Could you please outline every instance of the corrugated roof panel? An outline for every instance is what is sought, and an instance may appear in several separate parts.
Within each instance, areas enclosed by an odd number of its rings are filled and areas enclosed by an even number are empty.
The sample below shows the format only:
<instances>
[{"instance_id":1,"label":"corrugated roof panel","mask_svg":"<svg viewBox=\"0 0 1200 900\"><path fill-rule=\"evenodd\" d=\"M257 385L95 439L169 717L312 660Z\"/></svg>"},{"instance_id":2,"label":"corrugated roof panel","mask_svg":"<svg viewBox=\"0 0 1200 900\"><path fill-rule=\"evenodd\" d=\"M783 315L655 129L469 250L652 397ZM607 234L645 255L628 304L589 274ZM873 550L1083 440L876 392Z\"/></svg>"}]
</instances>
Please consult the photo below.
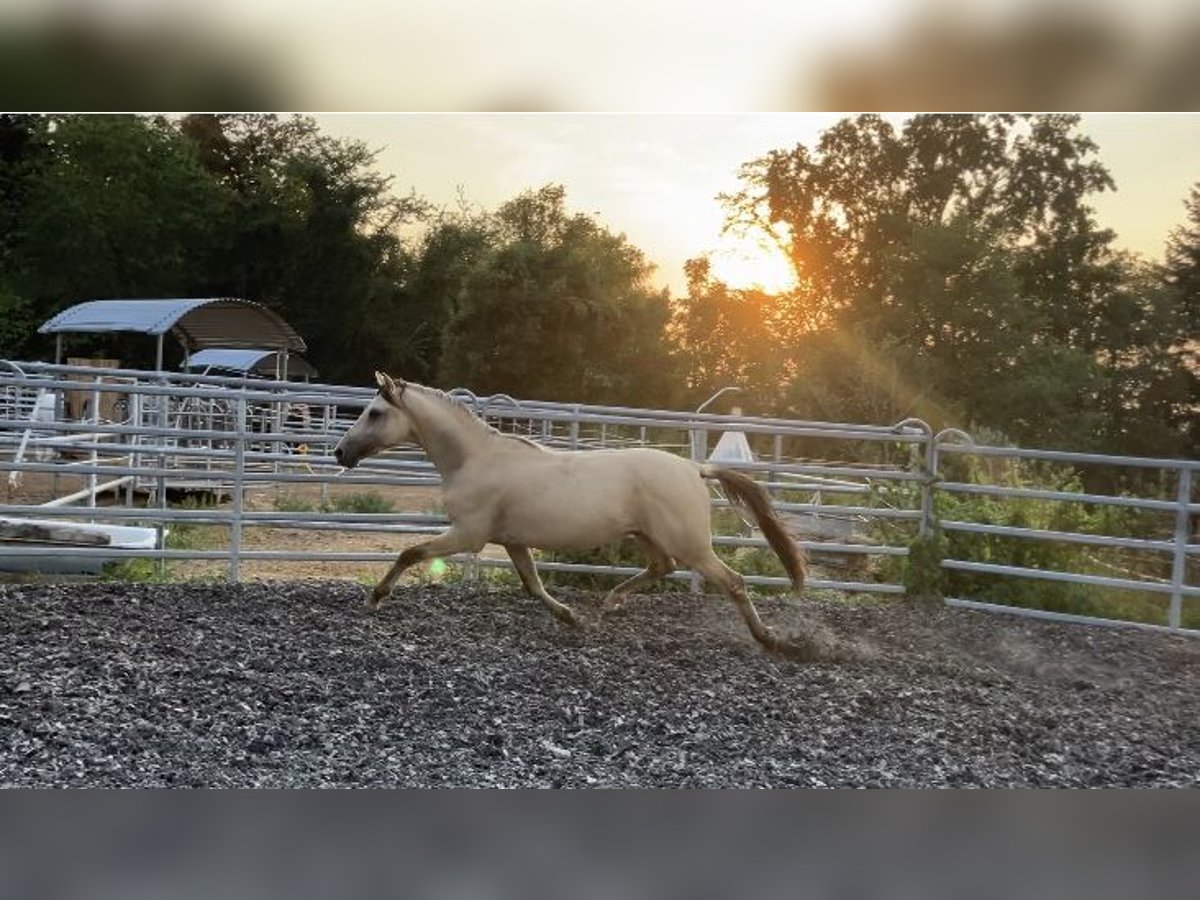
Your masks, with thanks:
<instances>
[{"instance_id":1,"label":"corrugated roof panel","mask_svg":"<svg viewBox=\"0 0 1200 900\"><path fill-rule=\"evenodd\" d=\"M277 370L277 350L216 348L208 348L194 353L188 358L186 367L191 370L202 370L208 368L217 368L239 372L253 372L273 378ZM304 357L289 354L288 361L288 376L301 376L314 377L319 373Z\"/></svg>"},{"instance_id":2,"label":"corrugated roof panel","mask_svg":"<svg viewBox=\"0 0 1200 900\"><path fill-rule=\"evenodd\" d=\"M194 369L209 367L217 367L237 371L252 371L258 363L268 357L275 357L276 351L268 350L217 348L208 348L192 354L187 360L187 368Z\"/></svg>"},{"instance_id":3,"label":"corrugated roof panel","mask_svg":"<svg viewBox=\"0 0 1200 900\"><path fill-rule=\"evenodd\" d=\"M209 299L115 299L87 301L71 307L57 314L39 328L40 333L79 332L106 332L131 331L157 335L167 332L180 318L197 307L213 301Z\"/></svg>"},{"instance_id":4,"label":"corrugated roof panel","mask_svg":"<svg viewBox=\"0 0 1200 900\"><path fill-rule=\"evenodd\" d=\"M39 328L40 333L89 332L136 332L159 335L171 330L189 352L211 347L300 351L307 349L303 338L277 313L259 304L236 298L205 298L201 299L115 299L87 301L66 309L50 319Z\"/></svg>"}]
</instances>

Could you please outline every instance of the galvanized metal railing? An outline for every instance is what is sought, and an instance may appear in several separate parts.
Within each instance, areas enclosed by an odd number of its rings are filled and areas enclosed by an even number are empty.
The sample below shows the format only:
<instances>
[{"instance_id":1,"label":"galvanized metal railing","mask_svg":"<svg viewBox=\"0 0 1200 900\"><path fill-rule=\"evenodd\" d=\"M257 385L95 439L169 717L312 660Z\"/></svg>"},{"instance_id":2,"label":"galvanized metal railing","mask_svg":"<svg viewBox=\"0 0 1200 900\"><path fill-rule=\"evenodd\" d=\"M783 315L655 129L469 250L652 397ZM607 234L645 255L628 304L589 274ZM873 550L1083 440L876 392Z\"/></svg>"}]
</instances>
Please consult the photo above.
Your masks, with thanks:
<instances>
[{"instance_id":1,"label":"galvanized metal railing","mask_svg":"<svg viewBox=\"0 0 1200 900\"><path fill-rule=\"evenodd\" d=\"M16 454L25 421L0 419L0 469L19 474L103 478L92 487L108 487L120 479L126 495L119 505L96 507L94 490L86 507L4 503L0 515L150 524L160 532L154 550L125 553L103 548L70 548L76 556L136 555L159 560L188 559L227 560L229 579L239 578L243 564L255 560L375 563L391 561L392 553L248 548L244 540L249 529L284 528L317 531L365 531L402 534L433 534L445 528L447 520L437 512L363 513L246 509L246 492L318 486L324 496L333 487L437 486L439 476L417 448L404 448L376 457L351 472L342 472L329 455L333 445L375 392L366 388L23 363L0 374L0 394L31 391L116 393L128 415L122 421L54 421L29 442L37 454ZM784 441L835 444L844 447L919 446L926 435L919 429L853 425L523 401L500 395L483 399L459 390L458 397L495 425L562 448L656 445L683 453L697 445L694 436L737 429L774 448L767 461L744 465L773 491L780 513L810 517L859 516L866 524L876 518L916 522L920 510L844 502L847 497L868 497L872 485L888 482L916 485L922 477L903 453L900 464L858 459L837 464L783 456ZM182 523L228 526L229 546L218 550L172 547L163 532ZM837 556L886 559L905 556L906 545L812 539L802 542L814 552ZM899 594L904 589L895 579L816 578L812 586ZM594 565L545 559L539 564L548 570L619 576L637 571L636 567ZM168 505L167 493L207 491L230 501L216 510ZM734 548L767 546L763 540L742 528L716 537L718 545ZM7 553L26 556L62 554L62 548L7 545ZM750 583L786 587L787 578L752 573ZM310 414L302 420L289 417L286 411L304 407ZM507 560L482 558L480 566L508 566ZM729 507L718 496L714 508Z\"/></svg>"},{"instance_id":2,"label":"galvanized metal railing","mask_svg":"<svg viewBox=\"0 0 1200 900\"><path fill-rule=\"evenodd\" d=\"M1192 498L1198 461L1129 458L975 445L960 431L934 432L920 419L882 426L520 400L504 395L482 398L461 389L455 395L496 426L566 450L611 446L657 446L698 459L707 453L714 432L741 431L756 449L754 460L737 465L762 481L817 563L839 561L854 578L818 564L813 589L902 594L900 570L915 539L969 534L1155 554L1171 561L1169 575L1159 578L1022 567L981 559L946 558L945 572L1136 590L1164 598L1163 626L1181 629L1187 602L1200 595L1193 572L1199 548L1190 530L1200 507ZM239 579L244 565L256 561L323 561L351 566L392 562L393 552L248 546L247 534L270 529L420 535L444 530L446 519L435 509L377 513L336 512L325 502L331 491L347 488L437 487L439 476L417 447L397 449L343 473L329 452L375 391L367 388L132 370L105 370L46 364L0 362L0 408L18 411L0 418L0 467L12 480L37 476L74 482L77 505L24 502L12 484L0 504L0 517L144 525L157 530L152 549L0 544L7 557L43 558L68 553L83 559L222 560L228 579ZM953 497L978 497L993 501L1107 505L1174 517L1172 534L1104 534L946 518L942 507ZM947 470L963 459L1154 469L1176 480L1174 497L1147 497L948 479ZM117 394L121 420L31 421L38 399L82 390L93 392L92 411L101 409L100 394ZM315 488L322 502L316 510L250 509L244 501L250 493ZM228 527L228 545L207 549L173 546L166 533L184 524ZM761 537L728 515L714 542L725 548L766 548ZM638 570L633 566L605 566L554 559L538 562L546 570L624 577ZM168 493L205 491L223 500L213 509L168 503ZM786 587L784 577L751 573L750 584ZM951 605L994 608L977 597L952 597ZM851 536L820 532L830 522L853 525ZM488 556L467 562L479 567L508 566L508 560ZM101 489L121 492L112 505L96 502ZM1068 614L1003 607L1023 614L1078 618ZM723 498L714 496L714 511L729 508Z\"/></svg>"},{"instance_id":3,"label":"galvanized metal railing","mask_svg":"<svg viewBox=\"0 0 1200 900\"><path fill-rule=\"evenodd\" d=\"M1145 511L1161 515L1163 536L1117 535L943 519L937 524L945 534L978 534L1014 539L1133 551L1151 560L1142 570L1169 566L1169 577L1157 578L1149 571L1127 573L1125 577L952 558L942 560L945 570L1082 585L1165 597L1165 626L1174 630L1182 628L1184 601L1200 597L1200 587L1188 580L1189 565L1196 569L1195 560L1200 559L1200 544L1195 533L1200 504L1194 500L1195 471L1200 470L1200 461L1103 455L1099 454L976 445L969 441L936 439L933 460L936 493L951 496L1038 501L1044 503ZM1153 471L1169 478L1174 488L1171 498L1138 496L972 482L940 480L937 469L940 459L947 456L980 460L1008 460L1121 470ZM1095 621L1095 617L1042 610L1020 610L1026 614L1069 621ZM967 598L949 598L952 605L996 610L997 605Z\"/></svg>"}]
</instances>

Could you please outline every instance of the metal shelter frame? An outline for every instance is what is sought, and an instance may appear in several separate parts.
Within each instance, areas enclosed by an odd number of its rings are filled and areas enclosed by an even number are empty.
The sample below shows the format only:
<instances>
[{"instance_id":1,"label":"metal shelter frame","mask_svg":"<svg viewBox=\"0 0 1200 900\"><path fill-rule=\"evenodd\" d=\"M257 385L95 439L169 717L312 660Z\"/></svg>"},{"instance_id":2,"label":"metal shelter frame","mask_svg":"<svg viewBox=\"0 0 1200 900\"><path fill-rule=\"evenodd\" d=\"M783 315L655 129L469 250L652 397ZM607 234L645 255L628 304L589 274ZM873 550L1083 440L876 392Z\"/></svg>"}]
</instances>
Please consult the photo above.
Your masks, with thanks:
<instances>
[{"instance_id":1,"label":"metal shelter frame","mask_svg":"<svg viewBox=\"0 0 1200 900\"><path fill-rule=\"evenodd\" d=\"M237 348L279 351L282 377L286 379L288 354L307 350L306 343L296 330L279 315L265 306L239 298L175 298L171 299L108 299L85 301L61 311L39 327L39 333L56 335L55 363L62 364L63 335L70 333L104 333L129 332L153 335L157 338L156 371L163 371L163 338L168 331L178 339L187 357L199 350L210 348Z\"/></svg>"},{"instance_id":2,"label":"metal shelter frame","mask_svg":"<svg viewBox=\"0 0 1200 900\"><path fill-rule=\"evenodd\" d=\"M286 380L288 375L302 377L305 381L318 377L319 373L304 357L297 355L287 355L286 351L221 347L203 348L191 355L181 364L180 368L207 374L220 374L227 373L237 375L249 374L276 380Z\"/></svg>"}]
</instances>

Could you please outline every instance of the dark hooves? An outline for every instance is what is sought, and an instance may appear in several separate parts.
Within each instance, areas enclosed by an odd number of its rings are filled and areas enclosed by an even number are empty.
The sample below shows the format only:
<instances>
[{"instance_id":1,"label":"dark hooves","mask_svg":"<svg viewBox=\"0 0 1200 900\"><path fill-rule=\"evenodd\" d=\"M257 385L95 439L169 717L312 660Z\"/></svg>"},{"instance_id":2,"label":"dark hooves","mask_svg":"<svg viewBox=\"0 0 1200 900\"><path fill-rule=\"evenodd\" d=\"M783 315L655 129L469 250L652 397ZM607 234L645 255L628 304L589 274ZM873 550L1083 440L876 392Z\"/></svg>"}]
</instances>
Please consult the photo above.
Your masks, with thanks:
<instances>
[{"instance_id":1,"label":"dark hooves","mask_svg":"<svg viewBox=\"0 0 1200 900\"><path fill-rule=\"evenodd\" d=\"M556 620L575 629L582 629L582 623L571 609L565 607L561 610L554 610L552 611Z\"/></svg>"},{"instance_id":2,"label":"dark hooves","mask_svg":"<svg viewBox=\"0 0 1200 900\"><path fill-rule=\"evenodd\" d=\"M865 658L867 654L854 645L827 634L795 634L785 637L777 637L774 651L784 657L793 661L809 663L830 662L850 662Z\"/></svg>"}]
</instances>

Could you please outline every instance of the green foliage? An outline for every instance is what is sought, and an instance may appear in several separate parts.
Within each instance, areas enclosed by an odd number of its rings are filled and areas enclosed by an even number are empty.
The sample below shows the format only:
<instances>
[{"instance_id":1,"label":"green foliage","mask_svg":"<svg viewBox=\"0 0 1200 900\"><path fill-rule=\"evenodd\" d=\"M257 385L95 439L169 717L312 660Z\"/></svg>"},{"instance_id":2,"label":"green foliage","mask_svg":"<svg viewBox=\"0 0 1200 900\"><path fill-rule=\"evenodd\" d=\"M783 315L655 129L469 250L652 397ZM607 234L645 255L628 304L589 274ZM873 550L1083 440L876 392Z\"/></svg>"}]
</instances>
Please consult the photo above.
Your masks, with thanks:
<instances>
[{"instance_id":1,"label":"green foliage","mask_svg":"<svg viewBox=\"0 0 1200 900\"><path fill-rule=\"evenodd\" d=\"M170 549L211 549L226 546L229 538L229 527L222 525L177 520L169 523L167 527L165 546ZM175 505L175 509L182 511L215 509L217 505L213 494L190 494Z\"/></svg>"},{"instance_id":2,"label":"green foliage","mask_svg":"<svg viewBox=\"0 0 1200 900\"><path fill-rule=\"evenodd\" d=\"M368 384L373 368L389 369L413 379L520 396L641 405L691 405L729 382L744 388L738 402L756 412L841 421L888 423L916 414L937 427L995 428L1022 444L1165 456L1200 453L1200 185L1185 200L1186 219L1170 236L1163 265L1151 266L1113 251L1112 234L1094 221L1093 198L1115 186L1074 115L917 115L898 127L875 114L845 118L812 144L775 150L743 166L741 189L725 197L731 228L764 234L787 250L797 286L779 296L725 286L702 259L687 264L688 297L674 304L650 283L652 266L640 250L589 215L570 212L561 185L525 191L491 212L463 208L434 218L426 201L396 194L366 145L324 135L311 117L266 115L110 116L0 114L0 357L46 357L51 347L35 326L65 305L92 297L232 295L266 303L298 327L324 380ZM129 366L150 365L152 346L141 338L72 337L72 351L116 356Z\"/></svg>"},{"instance_id":3,"label":"green foliage","mask_svg":"<svg viewBox=\"0 0 1200 900\"><path fill-rule=\"evenodd\" d=\"M944 593L945 577L946 572L941 565L947 551L947 541L940 531L935 530L932 534L918 538L909 545L909 553L904 562L903 571L903 583L908 596L916 599L927 600L941 599Z\"/></svg>"},{"instance_id":4,"label":"green foliage","mask_svg":"<svg viewBox=\"0 0 1200 900\"><path fill-rule=\"evenodd\" d=\"M304 497L287 493L280 493L274 499L273 504L276 510L282 512L311 512L320 509L320 505Z\"/></svg>"},{"instance_id":5,"label":"green foliage","mask_svg":"<svg viewBox=\"0 0 1200 900\"><path fill-rule=\"evenodd\" d=\"M342 496L333 497L323 507L323 511L369 514L379 514L391 512L395 509L393 502L376 493L355 493Z\"/></svg>"},{"instance_id":6,"label":"green foliage","mask_svg":"<svg viewBox=\"0 0 1200 900\"><path fill-rule=\"evenodd\" d=\"M946 531L944 555L948 558L1045 570L1155 580L1169 578L1171 562L1166 554L1027 538ZM937 512L941 521L961 521L1068 532L1163 538L1171 526L1162 514L1127 508L1024 498L995 498L942 493L938 494ZM1165 624L1166 600L1160 595L1057 582L947 570L945 577L945 594L1008 605ZM960 463L953 479L1078 493L1082 488L1080 474L1070 469L1022 461L995 461L985 464L975 459Z\"/></svg>"},{"instance_id":7,"label":"green foliage","mask_svg":"<svg viewBox=\"0 0 1200 900\"><path fill-rule=\"evenodd\" d=\"M0 183L12 228L1 241L0 280L10 306L17 303L31 320L39 322L66 305L93 297L191 296L208 262L208 253L224 207L221 194L171 124L161 119L130 116L9 117L2 125L7 151L0 155ZM72 346L85 350L96 341L81 337ZM32 337L23 350L37 350Z\"/></svg>"},{"instance_id":8,"label":"green foliage","mask_svg":"<svg viewBox=\"0 0 1200 900\"><path fill-rule=\"evenodd\" d=\"M171 549L211 549L223 546L227 543L229 529L225 526L183 522L174 522L169 526L166 541L166 546Z\"/></svg>"},{"instance_id":9,"label":"green foliage","mask_svg":"<svg viewBox=\"0 0 1200 900\"><path fill-rule=\"evenodd\" d=\"M1164 424L1185 435L1186 454L1193 458L1200 456L1200 418L1195 413L1200 407L1200 343L1195 339L1200 333L1200 183L1194 184L1185 203L1186 223L1172 230L1166 249L1166 259L1161 274L1167 296L1156 308L1174 311L1169 327L1155 323L1160 339L1157 368L1160 373L1154 384L1157 394L1166 394L1177 404L1164 419ZM1183 383L1169 389L1164 383L1168 377ZM1177 398L1186 397L1186 403L1179 404Z\"/></svg>"},{"instance_id":10,"label":"green foliage","mask_svg":"<svg viewBox=\"0 0 1200 900\"><path fill-rule=\"evenodd\" d=\"M1198 399L1195 336L1200 302L1180 302L1199 280L1192 273L1200 253L1200 191L1188 207L1193 227L1175 232L1165 277L1112 250L1112 233L1095 225L1092 196L1115 187L1089 139L1078 132L1078 116L915 115L900 129L874 114L844 119L826 131L814 145L774 151L742 167L743 190L724 196L732 228L769 235L786 247L797 277L797 287L773 299L730 288L711 278L702 260L689 263L689 293L671 323L690 384L697 396L726 378L745 385L761 408L796 417L885 423L915 414L938 428L990 426L1025 444L1179 456L1195 445Z\"/></svg>"},{"instance_id":11,"label":"green foliage","mask_svg":"<svg viewBox=\"0 0 1200 900\"><path fill-rule=\"evenodd\" d=\"M391 512L395 509L393 502L375 492L362 492L332 497L326 503L316 503L307 498L296 495L284 493L277 496L274 501L275 509L282 512L312 512L378 514Z\"/></svg>"},{"instance_id":12,"label":"green foliage","mask_svg":"<svg viewBox=\"0 0 1200 900\"><path fill-rule=\"evenodd\" d=\"M131 558L107 563L103 566L102 575L103 580L139 583L165 583L171 580L169 570L161 569L157 561L145 558Z\"/></svg>"},{"instance_id":13,"label":"green foliage","mask_svg":"<svg viewBox=\"0 0 1200 900\"><path fill-rule=\"evenodd\" d=\"M663 342L668 315L667 294L653 289L648 280L652 268L639 250L586 215L568 213L562 186L549 186L523 194L501 207L490 220L490 248L464 276L444 333L439 380L444 384L466 384L478 393L504 392L530 398L651 405L662 401L671 384Z\"/></svg>"},{"instance_id":14,"label":"green foliage","mask_svg":"<svg viewBox=\"0 0 1200 900\"><path fill-rule=\"evenodd\" d=\"M281 311L309 342L308 357L327 380L348 383L367 381L374 368L395 368L412 356L411 331L397 327L404 304L404 279L412 259L399 238L399 227L421 220L429 206L414 196L394 196L389 179L373 171L375 153L360 142L337 140L322 134L313 120L305 117L206 115L186 117L179 128L223 192L230 211L218 238L221 266L210 271L210 291L258 300Z\"/></svg>"},{"instance_id":15,"label":"green foliage","mask_svg":"<svg viewBox=\"0 0 1200 900\"><path fill-rule=\"evenodd\" d=\"M744 388L738 402L755 409L771 408L778 400L769 389L785 380L782 354L771 351L797 332L787 317L788 306L760 290L733 290L712 275L709 260L701 258L688 261L685 266L689 286L687 301L674 307L670 329L680 364L687 373L692 396L697 403L728 384Z\"/></svg>"},{"instance_id":16,"label":"green foliage","mask_svg":"<svg viewBox=\"0 0 1200 900\"><path fill-rule=\"evenodd\" d=\"M492 230L486 216L466 213L459 215L444 215L423 236L405 280L404 292L405 300L395 324L397 330L410 336L409 351L395 361L396 371L403 373L406 378L423 383L436 383L442 360L442 344L452 312L457 306L473 271L491 252Z\"/></svg>"},{"instance_id":17,"label":"green foliage","mask_svg":"<svg viewBox=\"0 0 1200 900\"><path fill-rule=\"evenodd\" d=\"M323 136L309 117L198 115L176 120L155 117L54 115L44 117L4 116L0 125L0 308L19 311L35 324L68 304L96 297L237 296L261 302L283 313L309 341L309 357L330 381L361 381L376 367L412 357L411 331L395 327L410 259L397 229L424 216L428 205L415 197L394 197L388 180L373 170L374 154L362 144ZM109 337L72 339L74 350L116 356L131 367L153 363L148 342ZM27 356L39 352L31 336L18 348ZM16 342L0 331L5 346Z\"/></svg>"},{"instance_id":18,"label":"green foliage","mask_svg":"<svg viewBox=\"0 0 1200 900\"><path fill-rule=\"evenodd\" d=\"M33 308L29 300L19 294L10 286L0 281L0 358L11 359L19 359L25 356L24 349L38 323L34 321Z\"/></svg>"}]
</instances>

